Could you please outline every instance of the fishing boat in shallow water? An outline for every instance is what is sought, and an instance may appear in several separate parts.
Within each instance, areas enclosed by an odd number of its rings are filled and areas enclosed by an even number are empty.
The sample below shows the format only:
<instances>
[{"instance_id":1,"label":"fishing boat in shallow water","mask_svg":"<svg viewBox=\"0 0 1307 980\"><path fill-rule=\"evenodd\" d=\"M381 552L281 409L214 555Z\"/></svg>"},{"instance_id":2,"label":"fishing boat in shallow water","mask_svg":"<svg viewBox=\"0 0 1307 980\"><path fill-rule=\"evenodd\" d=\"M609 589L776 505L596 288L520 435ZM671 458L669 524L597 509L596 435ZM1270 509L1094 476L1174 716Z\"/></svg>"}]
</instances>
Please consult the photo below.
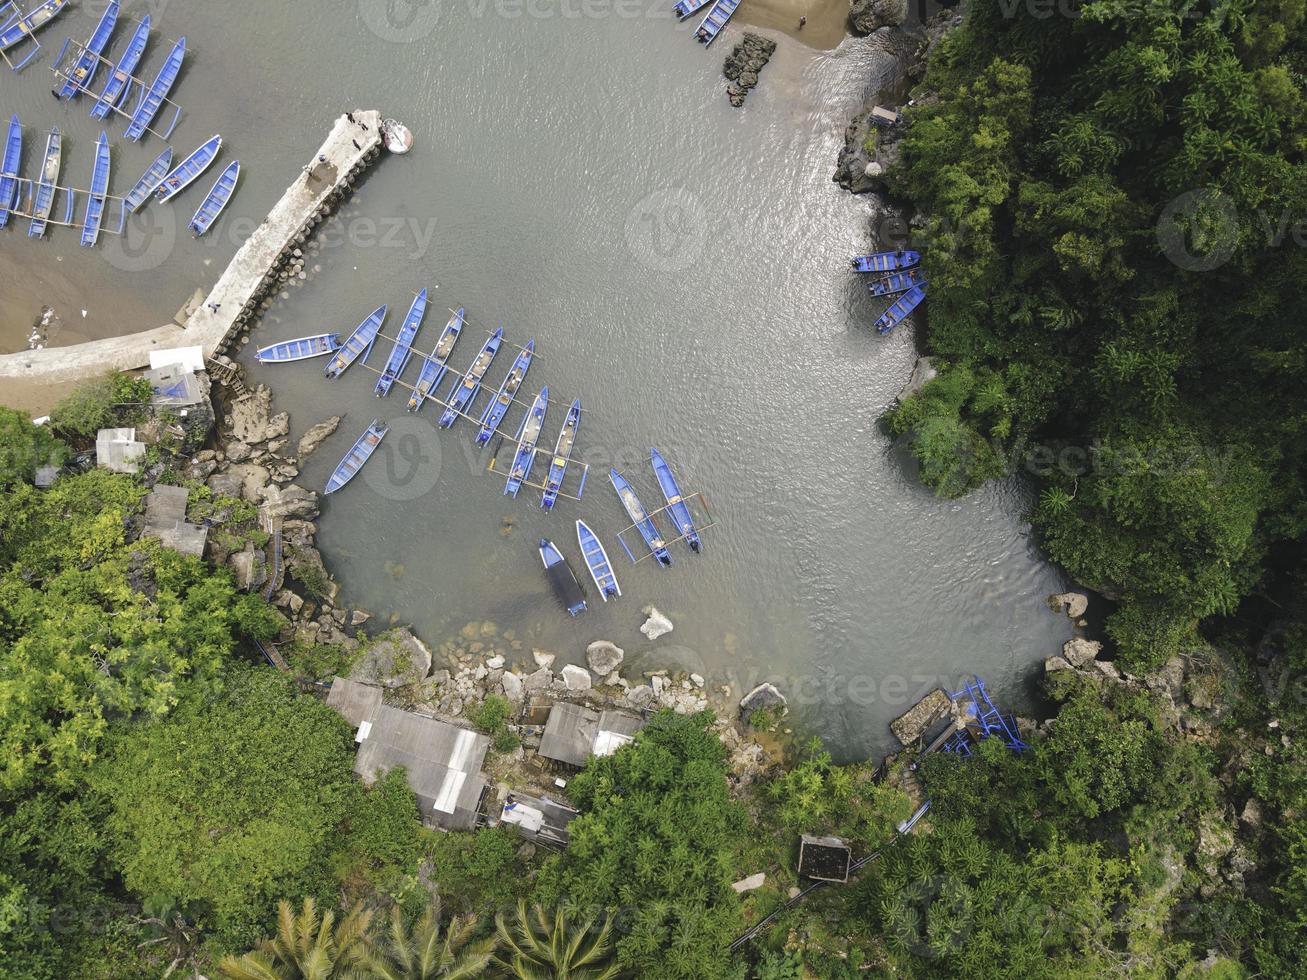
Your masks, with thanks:
<instances>
[{"instance_id":1,"label":"fishing boat in shallow water","mask_svg":"<svg viewBox=\"0 0 1307 980\"><path fill-rule=\"evenodd\" d=\"M106 133L102 131L96 145L96 155L83 225L81 243L82 247L92 247L97 243L106 203L106 197L110 174L110 149Z\"/></svg>"},{"instance_id":2,"label":"fishing boat in shallow water","mask_svg":"<svg viewBox=\"0 0 1307 980\"><path fill-rule=\"evenodd\" d=\"M631 485L617 470L610 469L610 479L616 492L633 525L638 531L658 563L664 567L670 567L672 563L671 555L653 520L648 515Z\"/></svg>"},{"instance_id":3,"label":"fishing boat in shallow water","mask_svg":"<svg viewBox=\"0 0 1307 980\"><path fill-rule=\"evenodd\" d=\"M147 13L142 19L131 40L116 64L90 113L92 118L103 119L109 114L130 87L134 72L142 57L147 46L151 23L150 17Z\"/></svg>"},{"instance_id":4,"label":"fishing boat in shallow water","mask_svg":"<svg viewBox=\"0 0 1307 980\"><path fill-rule=\"evenodd\" d=\"M172 147L168 147L154 160L124 199L124 206L130 214L137 212L148 200L171 168L173 153Z\"/></svg>"},{"instance_id":5,"label":"fishing boat in shallow water","mask_svg":"<svg viewBox=\"0 0 1307 980\"><path fill-rule=\"evenodd\" d=\"M737 9L741 0L715 0L713 5L695 32L695 38L706 46L710 46Z\"/></svg>"},{"instance_id":6,"label":"fishing boat in shallow water","mask_svg":"<svg viewBox=\"0 0 1307 980\"><path fill-rule=\"evenodd\" d=\"M261 348L256 352L256 359L262 363L286 363L321 356L334 352L341 346L338 334L329 333L287 340Z\"/></svg>"},{"instance_id":7,"label":"fishing boat in shallow water","mask_svg":"<svg viewBox=\"0 0 1307 980\"><path fill-rule=\"evenodd\" d=\"M523 420L518 433L518 446L506 485L504 494L516 497L523 483L528 480L538 451L538 442L548 406L548 386L541 389Z\"/></svg>"},{"instance_id":8,"label":"fishing boat in shallow water","mask_svg":"<svg viewBox=\"0 0 1307 980\"><path fill-rule=\"evenodd\" d=\"M324 370L324 375L328 378L338 378L362 353L366 361L366 352L370 351L386 315L388 307L384 304L362 321L340 348Z\"/></svg>"},{"instance_id":9,"label":"fishing boat in shallow water","mask_svg":"<svg viewBox=\"0 0 1307 980\"><path fill-rule=\"evenodd\" d=\"M484 446L489 442L513 402L516 393L523 381L532 361L536 342L532 338L519 353L492 401L483 412L480 421L481 426L475 439L476 446Z\"/></svg>"},{"instance_id":10,"label":"fishing boat in shallow water","mask_svg":"<svg viewBox=\"0 0 1307 980\"><path fill-rule=\"evenodd\" d=\"M888 333L914 311L925 298L928 282L924 280L905 293L888 308L875 323L876 330L883 335Z\"/></svg>"},{"instance_id":11,"label":"fishing boat in shallow water","mask_svg":"<svg viewBox=\"0 0 1307 980\"><path fill-rule=\"evenodd\" d=\"M233 161L221 174L195 213L188 226L198 238L207 232L227 205L233 195L240 171L239 161Z\"/></svg>"},{"instance_id":12,"label":"fishing boat in shallow water","mask_svg":"<svg viewBox=\"0 0 1307 980\"><path fill-rule=\"evenodd\" d=\"M573 448L581 414L581 400L577 397L570 407L563 426L558 437L546 480L546 485L540 504L544 509L551 510L560 492Z\"/></svg>"},{"instance_id":13,"label":"fishing boat in shallow water","mask_svg":"<svg viewBox=\"0 0 1307 980\"><path fill-rule=\"evenodd\" d=\"M574 616L588 609L580 585L570 567L559 550L550 540L542 538L539 543L540 553L550 584L570 615Z\"/></svg>"},{"instance_id":14,"label":"fishing boat in shallow water","mask_svg":"<svg viewBox=\"0 0 1307 980\"><path fill-rule=\"evenodd\" d=\"M338 464L326 484L323 495L330 494L338 490L354 478L375 451L388 430L388 426L375 418L368 427Z\"/></svg>"},{"instance_id":15,"label":"fishing boat in shallow water","mask_svg":"<svg viewBox=\"0 0 1307 980\"><path fill-rule=\"evenodd\" d=\"M895 295L905 291L922 281L922 273L920 268L914 267L891 274L868 285L868 290L872 295L881 296Z\"/></svg>"},{"instance_id":16,"label":"fishing boat in shallow water","mask_svg":"<svg viewBox=\"0 0 1307 980\"><path fill-rule=\"evenodd\" d=\"M12 70L19 71L40 53L40 45L32 36L39 29L45 26L67 7L67 0L45 0L40 5L24 16L20 10L0 25L0 52L5 52L27 40L31 40L35 46L27 56L16 63L11 63Z\"/></svg>"},{"instance_id":17,"label":"fishing boat in shallow water","mask_svg":"<svg viewBox=\"0 0 1307 980\"><path fill-rule=\"evenodd\" d=\"M667 512L671 517L680 535L695 553L701 552L701 541L696 529L688 506L684 500L679 486L670 468L656 448L651 448L651 461L653 470L667 504Z\"/></svg>"},{"instance_id":18,"label":"fishing boat in shallow water","mask_svg":"<svg viewBox=\"0 0 1307 980\"><path fill-rule=\"evenodd\" d=\"M108 43L115 27L120 8L118 0L110 0L87 43L80 47L80 52L67 72L60 72L56 66L56 75L63 80L62 85L54 90L55 96L62 100L71 99L89 86L99 66L101 54ZM65 42L54 62L57 67L62 61L65 53L72 43L69 37Z\"/></svg>"},{"instance_id":19,"label":"fishing boat in shallow water","mask_svg":"<svg viewBox=\"0 0 1307 980\"><path fill-rule=\"evenodd\" d=\"M222 136L214 135L194 150L168 173L160 184L155 196L160 203L164 203L176 196L203 174L216 158L222 146Z\"/></svg>"},{"instance_id":20,"label":"fishing boat in shallow water","mask_svg":"<svg viewBox=\"0 0 1307 980\"><path fill-rule=\"evenodd\" d=\"M29 237L43 238L53 205L61 163L61 132L56 126L51 131L48 137L40 175L33 198L32 217L28 231Z\"/></svg>"},{"instance_id":21,"label":"fishing boat in shallow water","mask_svg":"<svg viewBox=\"0 0 1307 980\"><path fill-rule=\"evenodd\" d=\"M15 206L19 193L19 182L18 175L21 162L22 138L22 129L20 119L16 113L11 119L7 132L3 155L0 159L0 229L7 225L11 209Z\"/></svg>"},{"instance_id":22,"label":"fishing boat in shallow water","mask_svg":"<svg viewBox=\"0 0 1307 980\"><path fill-rule=\"evenodd\" d=\"M423 287L414 300L401 327L387 362L374 387L374 393L379 397L387 396L395 382L402 374L412 355L412 345L424 317L427 304L427 289Z\"/></svg>"},{"instance_id":23,"label":"fishing boat in shallow water","mask_svg":"<svg viewBox=\"0 0 1307 980\"><path fill-rule=\"evenodd\" d=\"M683 20L707 5L712 0L679 0L674 5L672 9L679 19Z\"/></svg>"},{"instance_id":24,"label":"fishing boat in shallow water","mask_svg":"<svg viewBox=\"0 0 1307 980\"><path fill-rule=\"evenodd\" d=\"M606 551L598 537L584 521L578 519L576 523L578 542L588 569L603 601L621 596L621 590Z\"/></svg>"},{"instance_id":25,"label":"fishing boat in shallow water","mask_svg":"<svg viewBox=\"0 0 1307 980\"><path fill-rule=\"evenodd\" d=\"M855 257L852 261L852 265L855 271L864 272L887 273L904 269L917 265L920 260L920 254L914 251L899 250L874 253Z\"/></svg>"},{"instance_id":26,"label":"fishing boat in shallow water","mask_svg":"<svg viewBox=\"0 0 1307 980\"><path fill-rule=\"evenodd\" d=\"M184 36L177 41L160 70L148 88L143 92L124 135L131 141L138 141L145 135L162 106L180 71L185 52L186 40ZM179 106L169 126L160 134L161 138L167 139L175 125L180 112Z\"/></svg>"},{"instance_id":27,"label":"fishing boat in shallow water","mask_svg":"<svg viewBox=\"0 0 1307 980\"><path fill-rule=\"evenodd\" d=\"M451 317L432 352L424 357L423 365L409 398L407 408L410 412L418 410L439 384L448 370L448 360L460 334L464 319L464 308L459 308Z\"/></svg>"},{"instance_id":28,"label":"fishing boat in shallow water","mask_svg":"<svg viewBox=\"0 0 1307 980\"><path fill-rule=\"evenodd\" d=\"M447 396L445 409L438 421L440 427L447 428L453 425L460 415L468 413L481 385L481 381L498 351L502 342L503 328L497 328L484 344L467 373L456 379Z\"/></svg>"}]
</instances>

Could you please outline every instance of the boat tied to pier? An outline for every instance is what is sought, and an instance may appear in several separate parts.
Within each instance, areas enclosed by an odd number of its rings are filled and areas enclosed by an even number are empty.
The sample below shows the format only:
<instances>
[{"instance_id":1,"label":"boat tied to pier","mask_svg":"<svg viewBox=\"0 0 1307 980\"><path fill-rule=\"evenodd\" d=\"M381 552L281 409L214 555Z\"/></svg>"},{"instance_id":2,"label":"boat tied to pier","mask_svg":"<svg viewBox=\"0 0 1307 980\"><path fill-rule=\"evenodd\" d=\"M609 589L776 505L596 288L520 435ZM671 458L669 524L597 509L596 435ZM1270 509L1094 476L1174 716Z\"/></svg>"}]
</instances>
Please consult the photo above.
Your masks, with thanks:
<instances>
[{"instance_id":1,"label":"boat tied to pier","mask_svg":"<svg viewBox=\"0 0 1307 980\"><path fill-rule=\"evenodd\" d=\"M196 211L188 226L197 237L204 235L210 228L225 208L233 195L240 172L240 161L232 161L218 178Z\"/></svg>"}]
</instances>

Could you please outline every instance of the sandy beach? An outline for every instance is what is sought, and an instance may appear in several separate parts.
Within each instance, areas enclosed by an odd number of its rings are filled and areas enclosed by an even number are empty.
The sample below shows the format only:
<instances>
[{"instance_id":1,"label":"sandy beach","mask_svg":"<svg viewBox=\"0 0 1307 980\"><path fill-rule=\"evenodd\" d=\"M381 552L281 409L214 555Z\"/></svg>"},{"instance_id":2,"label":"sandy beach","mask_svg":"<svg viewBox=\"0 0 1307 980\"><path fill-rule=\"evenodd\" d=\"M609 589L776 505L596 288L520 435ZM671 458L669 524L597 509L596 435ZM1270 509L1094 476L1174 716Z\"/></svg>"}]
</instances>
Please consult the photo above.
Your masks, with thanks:
<instances>
[{"instance_id":1,"label":"sandy beach","mask_svg":"<svg viewBox=\"0 0 1307 980\"><path fill-rule=\"evenodd\" d=\"M735 23L783 32L809 47L819 50L829 50L838 46L849 33L848 22L849 0L744 0L734 17ZM806 16L806 24L800 29L799 19Z\"/></svg>"}]
</instances>

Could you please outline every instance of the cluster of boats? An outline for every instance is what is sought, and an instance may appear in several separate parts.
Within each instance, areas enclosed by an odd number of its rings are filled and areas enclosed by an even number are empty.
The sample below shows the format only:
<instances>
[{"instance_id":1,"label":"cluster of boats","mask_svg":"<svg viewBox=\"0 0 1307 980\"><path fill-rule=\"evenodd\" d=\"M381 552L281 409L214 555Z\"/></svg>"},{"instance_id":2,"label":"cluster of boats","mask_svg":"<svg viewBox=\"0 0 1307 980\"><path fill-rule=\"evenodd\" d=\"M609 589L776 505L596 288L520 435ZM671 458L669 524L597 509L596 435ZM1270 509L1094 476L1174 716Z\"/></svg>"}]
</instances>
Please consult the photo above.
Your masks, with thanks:
<instances>
[{"instance_id":1,"label":"cluster of boats","mask_svg":"<svg viewBox=\"0 0 1307 980\"><path fill-rule=\"evenodd\" d=\"M873 324L881 335L888 333L911 314L925 298L928 282L919 268L920 256L918 252L899 249L895 251L878 252L854 257L851 263L856 272L879 274L867 287L874 296L899 296Z\"/></svg>"},{"instance_id":2,"label":"cluster of boats","mask_svg":"<svg viewBox=\"0 0 1307 980\"><path fill-rule=\"evenodd\" d=\"M706 46L711 45L739 6L741 0L677 0L672 9L682 22L711 3L710 8L694 32L695 39Z\"/></svg>"}]
</instances>

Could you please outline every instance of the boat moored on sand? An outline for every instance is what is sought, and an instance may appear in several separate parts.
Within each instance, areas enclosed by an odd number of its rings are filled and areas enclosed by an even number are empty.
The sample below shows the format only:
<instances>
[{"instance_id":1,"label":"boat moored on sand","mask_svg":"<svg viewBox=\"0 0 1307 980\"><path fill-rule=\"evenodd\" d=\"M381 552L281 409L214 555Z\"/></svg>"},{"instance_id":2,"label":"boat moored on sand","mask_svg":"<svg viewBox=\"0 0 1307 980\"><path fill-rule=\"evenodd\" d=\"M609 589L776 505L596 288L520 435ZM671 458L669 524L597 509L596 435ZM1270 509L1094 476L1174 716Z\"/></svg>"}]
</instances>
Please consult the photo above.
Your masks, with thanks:
<instances>
[{"instance_id":1,"label":"boat moored on sand","mask_svg":"<svg viewBox=\"0 0 1307 980\"><path fill-rule=\"evenodd\" d=\"M33 199L32 216L28 232L29 237L39 238L44 235L52 208L56 191L61 162L61 131L55 126L48 136L40 175Z\"/></svg>"},{"instance_id":2,"label":"boat moored on sand","mask_svg":"<svg viewBox=\"0 0 1307 980\"><path fill-rule=\"evenodd\" d=\"M568 611L570 615L575 616L587 609L584 594L573 572L558 548L549 539L541 538L539 544L539 550L546 574L555 593Z\"/></svg>"},{"instance_id":3,"label":"boat moored on sand","mask_svg":"<svg viewBox=\"0 0 1307 980\"><path fill-rule=\"evenodd\" d=\"M584 521L576 520L578 542L588 569L603 601L621 596L621 590L606 551L598 537Z\"/></svg>"},{"instance_id":4,"label":"boat moored on sand","mask_svg":"<svg viewBox=\"0 0 1307 980\"><path fill-rule=\"evenodd\" d=\"M8 128L3 154L0 158L0 229L7 225L11 209L15 206L19 193L19 170L21 163L22 137L22 125L16 113L11 118Z\"/></svg>"},{"instance_id":5,"label":"boat moored on sand","mask_svg":"<svg viewBox=\"0 0 1307 980\"><path fill-rule=\"evenodd\" d=\"M333 471L325 486L324 494L330 494L338 490L354 478L375 451L388 431L388 426L375 418Z\"/></svg>"}]
</instances>

